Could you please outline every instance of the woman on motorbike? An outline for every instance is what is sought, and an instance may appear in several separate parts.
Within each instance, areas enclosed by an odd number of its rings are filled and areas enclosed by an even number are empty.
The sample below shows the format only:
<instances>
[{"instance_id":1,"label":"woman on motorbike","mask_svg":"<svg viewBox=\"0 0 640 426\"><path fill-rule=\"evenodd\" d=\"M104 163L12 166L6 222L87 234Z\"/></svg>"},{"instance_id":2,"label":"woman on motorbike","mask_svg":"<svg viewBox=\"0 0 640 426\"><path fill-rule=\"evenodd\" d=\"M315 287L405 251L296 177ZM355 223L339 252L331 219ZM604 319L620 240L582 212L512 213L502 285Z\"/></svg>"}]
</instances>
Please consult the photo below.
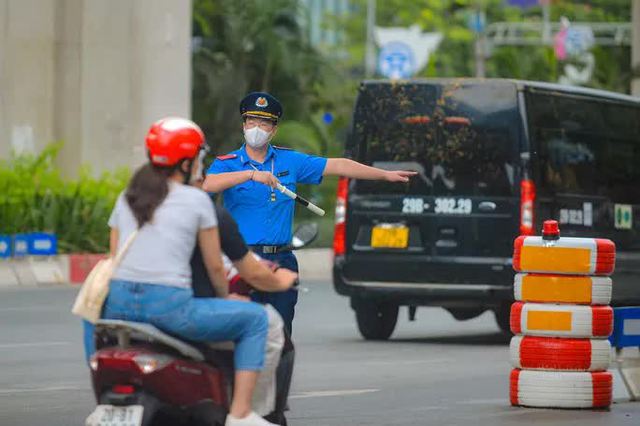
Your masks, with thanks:
<instances>
[{"instance_id":1,"label":"woman on motorbike","mask_svg":"<svg viewBox=\"0 0 640 426\"><path fill-rule=\"evenodd\" d=\"M263 306L228 295L228 286L221 257L219 237L214 207L206 193L188 185L195 159L204 143L203 133L195 123L179 118L167 118L154 123L147 136L146 143L150 161L134 174L127 189L118 199L109 221L111 250L112 256L134 231L139 230L136 238L114 273L103 313L104 318L148 322L167 332L194 341L235 341L234 361L236 370L233 397L226 423L229 426L273 426L251 410L251 400L259 372L263 368L267 326L267 315ZM191 269L189 263L196 241L200 247L206 268L219 298L194 298L191 288ZM284 287L293 284L292 274L285 271L281 276Z\"/></svg>"}]
</instances>

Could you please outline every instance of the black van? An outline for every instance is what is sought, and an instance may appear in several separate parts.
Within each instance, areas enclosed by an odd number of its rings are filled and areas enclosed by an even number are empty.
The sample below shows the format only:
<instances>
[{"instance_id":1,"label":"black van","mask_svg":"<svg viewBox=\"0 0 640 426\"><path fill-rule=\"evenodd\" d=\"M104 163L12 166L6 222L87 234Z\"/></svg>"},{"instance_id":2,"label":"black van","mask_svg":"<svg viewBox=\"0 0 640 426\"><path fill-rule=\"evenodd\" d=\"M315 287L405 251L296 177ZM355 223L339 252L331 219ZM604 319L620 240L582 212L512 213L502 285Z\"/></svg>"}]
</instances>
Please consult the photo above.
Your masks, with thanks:
<instances>
[{"instance_id":1,"label":"black van","mask_svg":"<svg viewBox=\"0 0 640 426\"><path fill-rule=\"evenodd\" d=\"M542 220L555 218L560 221L562 235L609 238L616 242L618 251L613 296L613 305L640 304L640 99L603 91L541 83L496 79L431 79L396 82L368 80L360 86L353 117L353 124L346 148L346 156L379 168L416 170L419 174L409 184L340 180L337 197L333 279L337 293L350 297L360 332L367 339L388 339L394 330L400 306L408 306L411 320L418 306L443 306L458 320L470 319L491 308L502 331L509 331L509 309L513 296L512 250L515 236L539 233Z\"/></svg>"}]
</instances>

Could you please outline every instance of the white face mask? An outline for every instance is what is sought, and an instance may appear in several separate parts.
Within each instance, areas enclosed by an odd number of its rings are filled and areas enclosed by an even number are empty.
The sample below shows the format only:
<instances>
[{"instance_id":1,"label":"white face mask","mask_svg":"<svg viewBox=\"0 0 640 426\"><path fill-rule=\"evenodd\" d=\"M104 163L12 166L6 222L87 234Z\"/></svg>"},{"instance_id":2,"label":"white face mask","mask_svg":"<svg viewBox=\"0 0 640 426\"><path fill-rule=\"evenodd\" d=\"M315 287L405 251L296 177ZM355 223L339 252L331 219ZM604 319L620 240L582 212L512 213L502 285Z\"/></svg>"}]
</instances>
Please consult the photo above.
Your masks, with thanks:
<instances>
[{"instance_id":1,"label":"white face mask","mask_svg":"<svg viewBox=\"0 0 640 426\"><path fill-rule=\"evenodd\" d=\"M244 137L246 142L251 148L258 149L262 147L268 143L271 136L271 132L265 131L258 126L256 126L250 129L244 129Z\"/></svg>"}]
</instances>

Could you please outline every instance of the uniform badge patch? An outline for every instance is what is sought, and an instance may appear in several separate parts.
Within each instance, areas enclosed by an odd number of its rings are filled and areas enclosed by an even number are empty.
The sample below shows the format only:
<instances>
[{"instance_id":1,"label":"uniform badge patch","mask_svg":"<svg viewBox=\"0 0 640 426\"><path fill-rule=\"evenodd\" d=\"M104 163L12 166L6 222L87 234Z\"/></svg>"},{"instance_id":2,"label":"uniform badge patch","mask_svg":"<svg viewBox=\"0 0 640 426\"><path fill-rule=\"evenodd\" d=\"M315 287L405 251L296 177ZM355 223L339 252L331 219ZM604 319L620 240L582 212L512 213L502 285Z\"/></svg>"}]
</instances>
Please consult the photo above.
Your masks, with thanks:
<instances>
[{"instance_id":1,"label":"uniform badge patch","mask_svg":"<svg viewBox=\"0 0 640 426\"><path fill-rule=\"evenodd\" d=\"M256 101L256 105L257 107L264 108L268 106L268 102L266 98L264 97L259 97Z\"/></svg>"},{"instance_id":2,"label":"uniform badge patch","mask_svg":"<svg viewBox=\"0 0 640 426\"><path fill-rule=\"evenodd\" d=\"M237 154L227 154L225 155L221 155L216 157L216 159L221 160L226 160L233 159L237 158Z\"/></svg>"}]
</instances>

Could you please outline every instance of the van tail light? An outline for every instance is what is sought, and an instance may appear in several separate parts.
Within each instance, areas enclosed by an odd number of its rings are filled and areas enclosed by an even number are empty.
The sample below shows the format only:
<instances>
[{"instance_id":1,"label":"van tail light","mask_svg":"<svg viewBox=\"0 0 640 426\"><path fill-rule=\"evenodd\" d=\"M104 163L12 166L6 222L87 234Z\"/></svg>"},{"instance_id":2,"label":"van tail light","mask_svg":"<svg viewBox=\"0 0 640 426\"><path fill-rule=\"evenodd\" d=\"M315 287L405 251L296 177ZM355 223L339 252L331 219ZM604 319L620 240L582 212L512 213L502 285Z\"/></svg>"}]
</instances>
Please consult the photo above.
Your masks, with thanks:
<instances>
[{"instance_id":1,"label":"van tail light","mask_svg":"<svg viewBox=\"0 0 640 426\"><path fill-rule=\"evenodd\" d=\"M335 220L334 239L333 244L334 256L341 256L345 254L346 250L346 215L348 191L348 179L343 177L339 178L336 197Z\"/></svg>"},{"instance_id":2,"label":"van tail light","mask_svg":"<svg viewBox=\"0 0 640 426\"><path fill-rule=\"evenodd\" d=\"M521 215L520 222L520 235L534 235L534 207L536 194L535 193L535 185L532 180L521 180L521 200L520 211Z\"/></svg>"}]
</instances>

